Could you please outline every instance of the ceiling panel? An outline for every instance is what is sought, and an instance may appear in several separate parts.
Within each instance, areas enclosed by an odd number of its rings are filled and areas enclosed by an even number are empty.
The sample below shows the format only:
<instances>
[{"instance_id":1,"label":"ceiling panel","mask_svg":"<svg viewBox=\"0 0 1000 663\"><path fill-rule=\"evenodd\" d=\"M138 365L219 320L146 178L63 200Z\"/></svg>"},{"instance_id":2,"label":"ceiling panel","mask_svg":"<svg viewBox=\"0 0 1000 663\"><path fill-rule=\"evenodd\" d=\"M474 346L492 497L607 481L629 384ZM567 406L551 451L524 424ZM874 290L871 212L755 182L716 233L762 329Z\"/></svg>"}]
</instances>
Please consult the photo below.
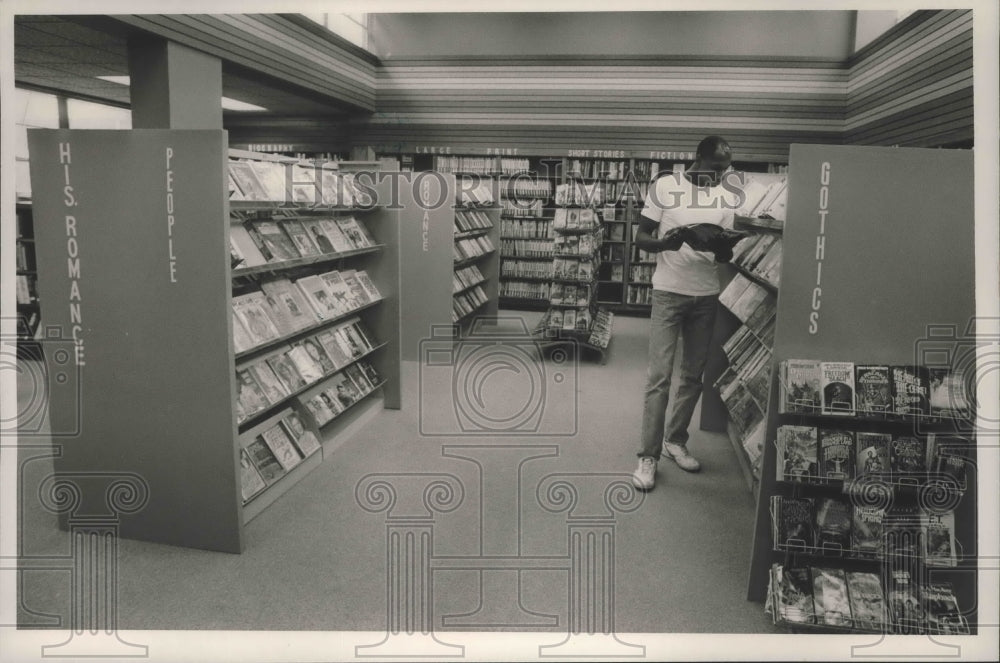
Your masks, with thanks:
<instances>
[{"instance_id":1,"label":"ceiling panel","mask_svg":"<svg viewBox=\"0 0 1000 663\"><path fill-rule=\"evenodd\" d=\"M129 103L129 87L100 80L96 76L128 75L127 44L124 34L113 34L57 16L30 16L20 15L15 17L15 79L22 83L113 102L117 104ZM262 106L268 110L258 115L345 115L345 110L335 102L291 87L287 84L223 62L223 96ZM243 114L225 111L227 118Z\"/></svg>"}]
</instances>

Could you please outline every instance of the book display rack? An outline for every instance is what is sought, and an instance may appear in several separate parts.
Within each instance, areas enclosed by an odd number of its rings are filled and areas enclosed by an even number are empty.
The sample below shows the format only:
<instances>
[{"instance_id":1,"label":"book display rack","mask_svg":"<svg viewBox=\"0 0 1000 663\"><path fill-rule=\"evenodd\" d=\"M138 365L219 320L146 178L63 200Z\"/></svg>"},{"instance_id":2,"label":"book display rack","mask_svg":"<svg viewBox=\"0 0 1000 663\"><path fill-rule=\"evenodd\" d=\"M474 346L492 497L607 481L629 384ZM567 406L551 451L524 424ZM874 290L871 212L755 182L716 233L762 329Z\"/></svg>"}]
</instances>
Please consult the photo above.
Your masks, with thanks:
<instances>
[{"instance_id":1,"label":"book display rack","mask_svg":"<svg viewBox=\"0 0 1000 663\"><path fill-rule=\"evenodd\" d=\"M17 320L16 328L17 340L16 352L19 358L41 359L42 346L38 343L37 339L40 332L41 312L38 294L34 231L31 205L26 203L16 203L16 298Z\"/></svg>"},{"instance_id":2,"label":"book display rack","mask_svg":"<svg viewBox=\"0 0 1000 663\"><path fill-rule=\"evenodd\" d=\"M30 130L40 292L55 305L43 315L45 327L63 331L58 356L48 359L51 430L63 451L54 461L58 480L77 481L83 502L101 501L123 480L135 487L118 529L123 537L236 553L243 551L245 524L321 463L377 410L400 407L398 211L382 206L377 186L336 167L228 149L224 130L147 130L121 131ZM76 204L68 205L65 187L72 186ZM60 521L65 528L73 514L65 512ZM325 419L321 403L335 416Z\"/></svg>"},{"instance_id":3,"label":"book display rack","mask_svg":"<svg viewBox=\"0 0 1000 663\"><path fill-rule=\"evenodd\" d=\"M975 345L971 155L931 150L794 145L791 154L787 224L782 234L783 252L764 431L748 600L764 601L775 622L795 631L915 634L977 633L977 432L975 426L975 359L961 354ZM953 219L932 238L910 236L906 231L914 216ZM866 184L888 167L899 176L876 193ZM878 258L887 244L907 259L888 262ZM927 208L920 191L930 187L939 193ZM937 276L945 270L952 276L945 285ZM817 261L821 261L822 282L817 286Z\"/></svg>"},{"instance_id":4,"label":"book display rack","mask_svg":"<svg viewBox=\"0 0 1000 663\"><path fill-rule=\"evenodd\" d=\"M587 183L574 181L557 187L555 213L552 226L556 236L553 242L552 278L549 295L549 308L534 331L542 347L573 343L581 348L598 352L602 363L606 363L613 323L613 314L596 304L597 274L604 231L596 209L603 202L603 188L600 182Z\"/></svg>"},{"instance_id":5,"label":"book display rack","mask_svg":"<svg viewBox=\"0 0 1000 663\"><path fill-rule=\"evenodd\" d=\"M548 304L554 236L552 225L555 209L553 201L555 187L559 180L559 175L550 163L526 158L499 158L499 165L501 176L500 194L501 212L501 279L500 302L505 306L522 309L545 309Z\"/></svg>"},{"instance_id":6,"label":"book display rack","mask_svg":"<svg viewBox=\"0 0 1000 663\"><path fill-rule=\"evenodd\" d=\"M783 176L740 173L739 185L745 196L744 206L735 223L736 229L753 233L734 247L732 260L720 268L720 276L725 286L719 297L720 307L713 336L721 341L711 347L704 377L701 429L725 432L729 438L750 491L755 494L760 480L760 466L764 442L764 429L772 368L771 360L782 253L781 233L785 223L784 214L787 186Z\"/></svg>"}]
</instances>

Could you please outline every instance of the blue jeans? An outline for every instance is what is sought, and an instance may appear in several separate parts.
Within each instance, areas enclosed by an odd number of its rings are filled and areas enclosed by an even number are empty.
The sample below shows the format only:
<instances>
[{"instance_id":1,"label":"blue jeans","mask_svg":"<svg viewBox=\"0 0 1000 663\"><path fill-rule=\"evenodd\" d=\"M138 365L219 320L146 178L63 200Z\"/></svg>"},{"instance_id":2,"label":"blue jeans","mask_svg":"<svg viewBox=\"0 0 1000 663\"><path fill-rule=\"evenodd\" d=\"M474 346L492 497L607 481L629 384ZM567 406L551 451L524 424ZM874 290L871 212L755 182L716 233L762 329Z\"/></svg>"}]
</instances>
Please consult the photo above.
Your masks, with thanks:
<instances>
[{"instance_id":1,"label":"blue jeans","mask_svg":"<svg viewBox=\"0 0 1000 663\"><path fill-rule=\"evenodd\" d=\"M718 295L692 296L657 290L652 291L651 327L648 364L641 438L642 449L637 456L659 458L663 440L685 446L689 436L687 430L702 390L702 376L706 362L718 304ZM667 411L676 346L680 336L683 336L683 352L676 398L668 420Z\"/></svg>"}]
</instances>

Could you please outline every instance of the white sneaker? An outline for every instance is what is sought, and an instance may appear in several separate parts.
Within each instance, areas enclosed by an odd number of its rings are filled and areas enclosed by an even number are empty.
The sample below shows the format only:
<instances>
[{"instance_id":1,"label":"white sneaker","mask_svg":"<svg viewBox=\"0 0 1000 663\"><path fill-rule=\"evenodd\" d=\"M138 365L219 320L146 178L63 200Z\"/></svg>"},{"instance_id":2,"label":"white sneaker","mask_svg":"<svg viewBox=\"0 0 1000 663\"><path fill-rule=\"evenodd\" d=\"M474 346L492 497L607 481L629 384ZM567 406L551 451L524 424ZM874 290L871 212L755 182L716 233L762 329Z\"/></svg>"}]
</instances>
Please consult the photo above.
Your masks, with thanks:
<instances>
[{"instance_id":1,"label":"white sneaker","mask_svg":"<svg viewBox=\"0 0 1000 663\"><path fill-rule=\"evenodd\" d=\"M663 455L673 459L679 467L688 472L696 472L700 470L701 466L698 460L689 454L685 446L667 442L663 442Z\"/></svg>"},{"instance_id":2,"label":"white sneaker","mask_svg":"<svg viewBox=\"0 0 1000 663\"><path fill-rule=\"evenodd\" d=\"M632 482L633 486L641 490L650 490L654 487L655 481L655 475L657 464L657 459L650 457L640 457L637 470L632 474Z\"/></svg>"}]
</instances>

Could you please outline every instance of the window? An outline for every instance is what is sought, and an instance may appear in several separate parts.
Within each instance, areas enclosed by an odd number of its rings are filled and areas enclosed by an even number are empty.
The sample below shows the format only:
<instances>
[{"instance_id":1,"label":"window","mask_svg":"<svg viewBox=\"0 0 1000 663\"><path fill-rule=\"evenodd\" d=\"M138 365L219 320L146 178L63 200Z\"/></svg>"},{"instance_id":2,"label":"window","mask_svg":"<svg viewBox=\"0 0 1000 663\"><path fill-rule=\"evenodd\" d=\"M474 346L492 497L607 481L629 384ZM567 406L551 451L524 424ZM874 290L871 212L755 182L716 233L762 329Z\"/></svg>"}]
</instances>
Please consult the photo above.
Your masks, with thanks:
<instances>
[{"instance_id":1,"label":"window","mask_svg":"<svg viewBox=\"0 0 1000 663\"><path fill-rule=\"evenodd\" d=\"M301 15L321 25L327 29L356 45L367 50L369 45L368 13L307 13Z\"/></svg>"},{"instance_id":2,"label":"window","mask_svg":"<svg viewBox=\"0 0 1000 663\"><path fill-rule=\"evenodd\" d=\"M69 99L67 105L69 128L74 129L131 129L131 110L75 99Z\"/></svg>"},{"instance_id":3,"label":"window","mask_svg":"<svg viewBox=\"0 0 1000 663\"><path fill-rule=\"evenodd\" d=\"M15 88L14 101L11 111L15 116L16 130L15 169L15 189L18 197L30 197L31 193L29 166L29 156L27 136L27 128L59 128L59 118L58 101L55 95Z\"/></svg>"}]
</instances>

